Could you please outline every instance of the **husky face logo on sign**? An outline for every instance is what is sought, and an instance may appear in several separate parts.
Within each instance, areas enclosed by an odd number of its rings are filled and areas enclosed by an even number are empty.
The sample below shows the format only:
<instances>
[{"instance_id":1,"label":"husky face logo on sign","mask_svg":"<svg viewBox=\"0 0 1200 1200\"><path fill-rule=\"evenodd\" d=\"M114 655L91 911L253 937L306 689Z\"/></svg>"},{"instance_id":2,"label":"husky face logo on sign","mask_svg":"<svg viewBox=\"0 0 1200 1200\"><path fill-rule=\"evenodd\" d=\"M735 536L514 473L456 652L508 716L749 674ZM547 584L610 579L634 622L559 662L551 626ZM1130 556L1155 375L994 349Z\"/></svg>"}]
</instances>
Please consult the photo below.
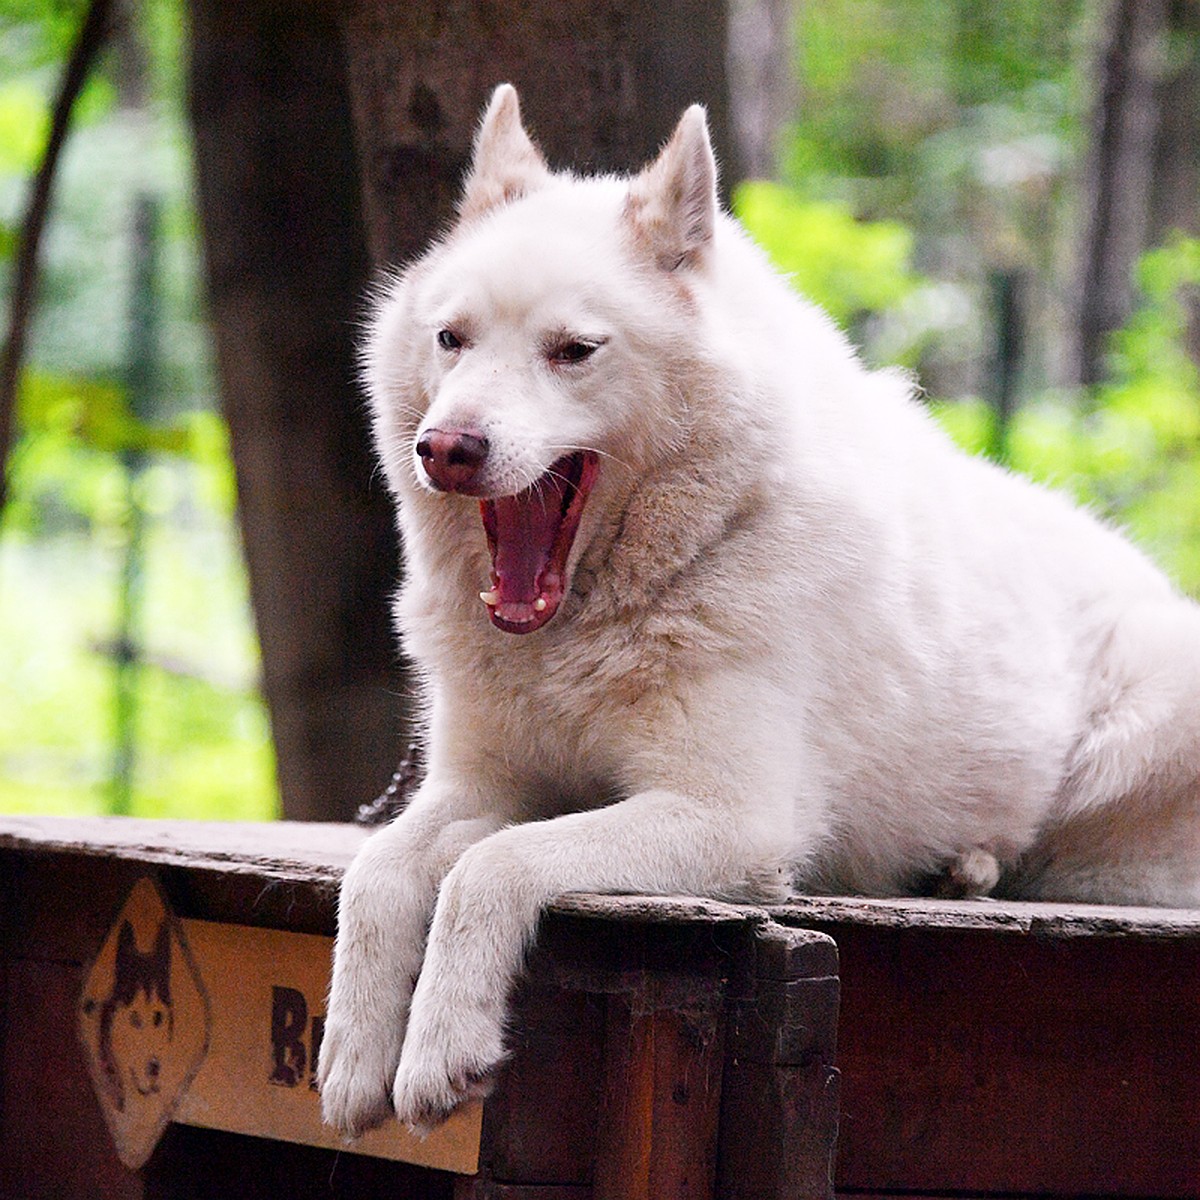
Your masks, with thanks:
<instances>
[{"instance_id":1,"label":"husky face logo on sign","mask_svg":"<svg viewBox=\"0 0 1200 1200\"><path fill-rule=\"evenodd\" d=\"M112 1087L114 1104L118 1111L124 1111L128 1090L145 1097L159 1093L162 1062L169 1052L174 1027L170 980L171 954L170 926L165 919L160 923L150 952L139 951L131 922L127 920L120 925L112 990L99 1009L99 1044L101 1064Z\"/></svg>"},{"instance_id":2,"label":"husky face logo on sign","mask_svg":"<svg viewBox=\"0 0 1200 1200\"><path fill-rule=\"evenodd\" d=\"M95 1089L122 1162L134 1169L147 1160L206 1054L210 1020L208 999L178 921L173 917L156 885L149 878L138 881L105 941L88 976L78 1010L78 1028Z\"/></svg>"}]
</instances>

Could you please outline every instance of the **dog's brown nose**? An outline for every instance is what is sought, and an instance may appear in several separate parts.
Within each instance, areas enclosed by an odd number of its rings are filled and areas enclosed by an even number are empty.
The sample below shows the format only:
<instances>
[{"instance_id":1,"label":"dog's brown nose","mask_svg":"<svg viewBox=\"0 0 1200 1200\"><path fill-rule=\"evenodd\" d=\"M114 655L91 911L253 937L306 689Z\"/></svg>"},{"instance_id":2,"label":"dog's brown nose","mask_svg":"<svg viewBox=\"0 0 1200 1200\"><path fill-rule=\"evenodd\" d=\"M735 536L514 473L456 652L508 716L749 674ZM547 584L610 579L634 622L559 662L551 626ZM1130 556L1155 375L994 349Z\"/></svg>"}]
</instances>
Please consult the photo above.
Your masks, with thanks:
<instances>
[{"instance_id":1,"label":"dog's brown nose","mask_svg":"<svg viewBox=\"0 0 1200 1200\"><path fill-rule=\"evenodd\" d=\"M450 492L461 491L470 492L477 480L488 454L488 441L482 434L464 430L448 430L430 429L424 433L416 443L416 451L430 480L437 489Z\"/></svg>"}]
</instances>

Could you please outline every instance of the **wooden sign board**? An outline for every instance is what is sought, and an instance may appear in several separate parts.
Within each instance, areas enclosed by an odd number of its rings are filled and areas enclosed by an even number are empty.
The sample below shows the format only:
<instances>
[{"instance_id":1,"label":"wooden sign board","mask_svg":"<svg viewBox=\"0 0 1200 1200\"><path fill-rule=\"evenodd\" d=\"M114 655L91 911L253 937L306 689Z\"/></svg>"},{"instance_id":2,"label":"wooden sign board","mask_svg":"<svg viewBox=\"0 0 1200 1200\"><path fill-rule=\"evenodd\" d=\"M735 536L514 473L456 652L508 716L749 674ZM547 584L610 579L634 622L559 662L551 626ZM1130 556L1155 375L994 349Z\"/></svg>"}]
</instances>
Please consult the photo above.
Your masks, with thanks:
<instances>
[{"instance_id":1,"label":"wooden sign board","mask_svg":"<svg viewBox=\"0 0 1200 1200\"><path fill-rule=\"evenodd\" d=\"M395 1121L350 1143L322 1123L315 1082L332 954L332 938L171 917L157 889L145 879L137 885L90 974L80 1012L81 1034L97 1091L123 1162L135 1168L147 1159L168 1121L383 1157L463 1174L477 1172L482 1110L478 1103L467 1106L426 1139L418 1139ZM99 1042L100 1013L109 994L144 993L140 976L115 987L119 943L130 955L130 925L141 960L163 954L158 929L164 924L171 931L168 993L158 1028L170 1027L153 1047L159 1088L131 1105L138 1122L130 1122L130 1101L119 1111L111 1080L116 1052L110 1036L107 1061ZM114 1072L133 1078L146 1057L148 1044L127 1039ZM129 915L135 898L143 910L135 926ZM159 908L147 904L151 894L159 898Z\"/></svg>"}]
</instances>

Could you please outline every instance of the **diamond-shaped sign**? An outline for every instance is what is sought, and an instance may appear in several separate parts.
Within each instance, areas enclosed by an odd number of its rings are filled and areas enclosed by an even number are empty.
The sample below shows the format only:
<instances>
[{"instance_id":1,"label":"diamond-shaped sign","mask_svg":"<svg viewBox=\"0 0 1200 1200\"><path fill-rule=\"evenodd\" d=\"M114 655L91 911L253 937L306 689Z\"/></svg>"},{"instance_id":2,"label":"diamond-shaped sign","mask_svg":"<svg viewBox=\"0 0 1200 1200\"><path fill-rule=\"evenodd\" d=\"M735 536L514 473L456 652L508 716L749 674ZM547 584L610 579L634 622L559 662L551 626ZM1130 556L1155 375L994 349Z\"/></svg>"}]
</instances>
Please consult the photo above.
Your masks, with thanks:
<instances>
[{"instance_id":1,"label":"diamond-shaped sign","mask_svg":"<svg viewBox=\"0 0 1200 1200\"><path fill-rule=\"evenodd\" d=\"M157 885L147 877L137 882L88 974L78 1012L78 1027L93 1083L121 1161L132 1170L142 1166L149 1157L207 1053L210 1027L209 1001L182 930Z\"/></svg>"}]
</instances>

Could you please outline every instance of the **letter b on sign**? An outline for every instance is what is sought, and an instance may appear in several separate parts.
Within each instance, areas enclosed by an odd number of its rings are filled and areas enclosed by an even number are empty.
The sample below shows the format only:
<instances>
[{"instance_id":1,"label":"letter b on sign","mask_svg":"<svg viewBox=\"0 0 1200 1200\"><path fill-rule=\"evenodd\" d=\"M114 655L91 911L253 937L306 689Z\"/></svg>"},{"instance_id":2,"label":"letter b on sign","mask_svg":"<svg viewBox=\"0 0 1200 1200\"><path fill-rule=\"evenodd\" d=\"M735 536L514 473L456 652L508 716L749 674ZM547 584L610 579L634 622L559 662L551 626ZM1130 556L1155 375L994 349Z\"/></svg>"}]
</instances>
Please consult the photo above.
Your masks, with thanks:
<instances>
[{"instance_id":1,"label":"letter b on sign","mask_svg":"<svg viewBox=\"0 0 1200 1200\"><path fill-rule=\"evenodd\" d=\"M303 1080L308 1058L305 1040L308 1023L308 1007L304 995L295 988L272 986L271 1040L273 1063L270 1082L280 1086L295 1087Z\"/></svg>"}]
</instances>

